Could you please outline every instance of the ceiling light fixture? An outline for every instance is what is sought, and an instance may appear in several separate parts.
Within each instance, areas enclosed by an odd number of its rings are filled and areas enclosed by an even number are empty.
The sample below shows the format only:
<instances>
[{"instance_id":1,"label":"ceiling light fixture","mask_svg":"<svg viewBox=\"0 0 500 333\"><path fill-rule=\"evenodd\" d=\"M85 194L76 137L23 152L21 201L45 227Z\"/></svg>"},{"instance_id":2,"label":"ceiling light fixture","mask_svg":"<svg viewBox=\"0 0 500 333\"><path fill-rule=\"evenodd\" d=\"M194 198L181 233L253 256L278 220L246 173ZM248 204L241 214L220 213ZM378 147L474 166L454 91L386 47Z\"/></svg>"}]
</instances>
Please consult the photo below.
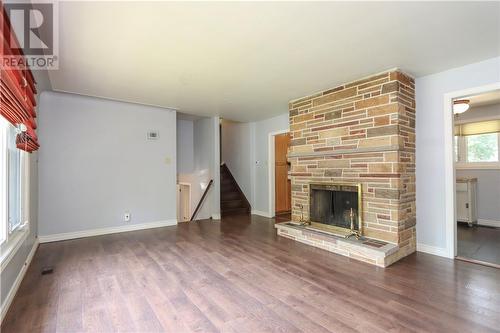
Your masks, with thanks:
<instances>
[{"instance_id":1,"label":"ceiling light fixture","mask_svg":"<svg viewBox=\"0 0 500 333\"><path fill-rule=\"evenodd\" d=\"M463 99L464 100L455 100L453 106L453 113L456 114L460 114L468 110L469 108L469 102L471 101L467 100Z\"/></svg>"}]
</instances>

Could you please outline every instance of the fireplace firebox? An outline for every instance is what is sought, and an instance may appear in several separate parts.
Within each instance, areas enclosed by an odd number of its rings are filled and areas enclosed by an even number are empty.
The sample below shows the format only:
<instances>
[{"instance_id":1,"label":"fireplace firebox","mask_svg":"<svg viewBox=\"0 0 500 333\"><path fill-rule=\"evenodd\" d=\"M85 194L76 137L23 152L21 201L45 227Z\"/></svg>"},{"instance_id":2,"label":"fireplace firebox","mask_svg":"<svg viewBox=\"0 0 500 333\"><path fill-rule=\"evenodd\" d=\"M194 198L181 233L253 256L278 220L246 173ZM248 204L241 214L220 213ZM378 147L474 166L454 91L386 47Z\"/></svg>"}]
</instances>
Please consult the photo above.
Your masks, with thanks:
<instances>
[{"instance_id":1,"label":"fireplace firebox","mask_svg":"<svg viewBox=\"0 0 500 333\"><path fill-rule=\"evenodd\" d=\"M309 219L311 222L311 227L322 230L345 236L353 235L358 237L362 234L361 211L361 184L354 185L344 184L310 184L310 200Z\"/></svg>"}]
</instances>

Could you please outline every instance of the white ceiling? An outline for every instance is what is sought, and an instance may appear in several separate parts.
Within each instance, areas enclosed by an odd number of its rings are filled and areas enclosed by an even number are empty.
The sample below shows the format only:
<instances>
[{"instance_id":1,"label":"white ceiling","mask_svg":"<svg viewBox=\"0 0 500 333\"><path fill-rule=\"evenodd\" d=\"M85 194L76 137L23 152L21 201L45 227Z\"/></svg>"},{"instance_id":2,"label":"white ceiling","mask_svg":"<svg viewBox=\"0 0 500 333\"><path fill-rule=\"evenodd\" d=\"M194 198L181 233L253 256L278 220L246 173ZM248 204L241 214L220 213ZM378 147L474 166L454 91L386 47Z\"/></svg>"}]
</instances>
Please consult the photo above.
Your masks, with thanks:
<instances>
[{"instance_id":1,"label":"white ceiling","mask_svg":"<svg viewBox=\"0 0 500 333\"><path fill-rule=\"evenodd\" d=\"M60 69L49 73L52 88L56 90L178 109L185 113L200 115L218 115L233 120L246 121L262 119L287 112L287 101L397 66L417 77L497 56L500 52L500 3L458 2L367 2L266 3L232 2L118 2L59 2Z\"/></svg>"}]
</instances>

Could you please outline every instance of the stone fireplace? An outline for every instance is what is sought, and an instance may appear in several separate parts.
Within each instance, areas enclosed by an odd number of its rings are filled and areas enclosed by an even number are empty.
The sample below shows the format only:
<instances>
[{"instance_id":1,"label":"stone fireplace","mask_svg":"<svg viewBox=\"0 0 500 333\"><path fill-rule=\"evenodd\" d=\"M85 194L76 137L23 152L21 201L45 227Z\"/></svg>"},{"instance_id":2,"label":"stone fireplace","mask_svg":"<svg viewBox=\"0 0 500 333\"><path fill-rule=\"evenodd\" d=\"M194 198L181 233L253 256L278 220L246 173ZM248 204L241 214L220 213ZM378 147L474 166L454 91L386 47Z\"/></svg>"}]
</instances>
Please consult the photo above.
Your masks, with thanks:
<instances>
[{"instance_id":1,"label":"stone fireplace","mask_svg":"<svg viewBox=\"0 0 500 333\"><path fill-rule=\"evenodd\" d=\"M291 166L292 200L292 222L276 225L279 235L357 259L384 267L415 251L415 114L414 79L398 70L393 70L339 86L326 91L292 101L289 105L291 144L288 156ZM350 230L352 225L362 235L361 239L342 237L338 230Z\"/></svg>"}]
</instances>

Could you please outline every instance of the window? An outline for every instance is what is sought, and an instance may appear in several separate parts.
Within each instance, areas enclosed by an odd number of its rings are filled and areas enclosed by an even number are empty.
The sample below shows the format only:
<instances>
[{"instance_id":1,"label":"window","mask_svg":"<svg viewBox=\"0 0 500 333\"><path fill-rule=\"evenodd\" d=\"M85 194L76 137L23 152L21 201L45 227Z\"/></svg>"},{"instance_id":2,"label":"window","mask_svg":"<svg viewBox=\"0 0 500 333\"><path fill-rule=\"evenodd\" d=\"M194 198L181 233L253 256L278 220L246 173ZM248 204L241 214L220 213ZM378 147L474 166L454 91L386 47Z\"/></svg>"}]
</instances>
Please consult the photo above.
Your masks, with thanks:
<instances>
[{"instance_id":1,"label":"window","mask_svg":"<svg viewBox=\"0 0 500 333\"><path fill-rule=\"evenodd\" d=\"M492 133L486 134L473 135L466 137L467 147L467 162L498 162L498 142L499 142L497 133Z\"/></svg>"},{"instance_id":2,"label":"window","mask_svg":"<svg viewBox=\"0 0 500 333\"><path fill-rule=\"evenodd\" d=\"M27 153L21 150L16 147L16 141L17 129L1 116L0 119L0 228L0 237L2 268L6 258L27 233L28 207L28 165L29 158Z\"/></svg>"},{"instance_id":3,"label":"window","mask_svg":"<svg viewBox=\"0 0 500 333\"><path fill-rule=\"evenodd\" d=\"M482 134L463 136L455 136L454 144L455 152L455 159L458 168L495 168L500 167L499 153L500 147L500 133L489 133L487 134Z\"/></svg>"},{"instance_id":4,"label":"window","mask_svg":"<svg viewBox=\"0 0 500 333\"><path fill-rule=\"evenodd\" d=\"M21 225L21 151L16 146L16 129L12 126L8 126L7 133L7 141L8 179L7 183L8 199L8 218L9 232L11 232Z\"/></svg>"}]
</instances>

